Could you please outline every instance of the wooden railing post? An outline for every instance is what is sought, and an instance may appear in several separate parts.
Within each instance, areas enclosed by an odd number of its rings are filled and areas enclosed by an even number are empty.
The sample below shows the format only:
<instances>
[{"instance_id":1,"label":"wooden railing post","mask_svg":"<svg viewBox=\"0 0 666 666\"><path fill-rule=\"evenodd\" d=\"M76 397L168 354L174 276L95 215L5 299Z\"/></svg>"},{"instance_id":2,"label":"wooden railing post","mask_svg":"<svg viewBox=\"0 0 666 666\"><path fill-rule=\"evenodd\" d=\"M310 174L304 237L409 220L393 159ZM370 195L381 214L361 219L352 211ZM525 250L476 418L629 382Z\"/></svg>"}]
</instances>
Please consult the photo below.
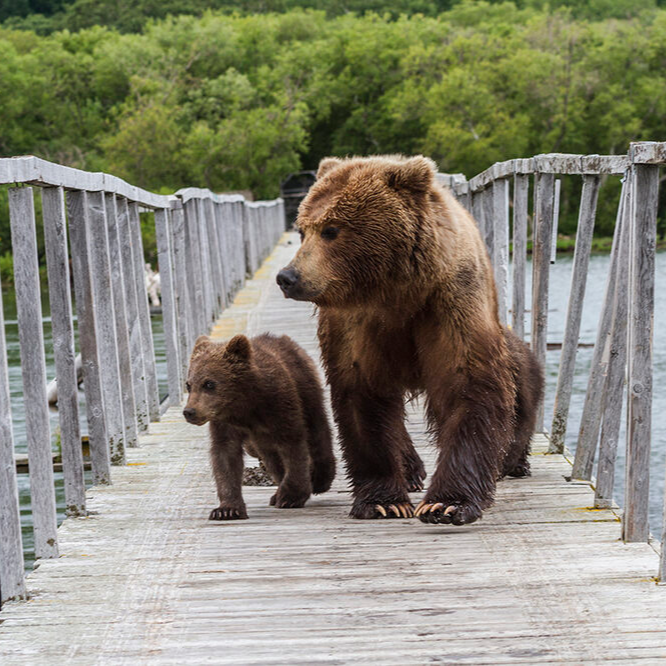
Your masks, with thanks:
<instances>
[{"instance_id":1,"label":"wooden railing post","mask_svg":"<svg viewBox=\"0 0 666 666\"><path fill-rule=\"evenodd\" d=\"M168 379L169 405L178 405L181 399L182 385L180 351L177 330L177 318L172 260L173 256L171 245L172 234L170 227L169 213L167 209L157 209L155 213L156 239L157 243L162 303L163 323L164 329Z\"/></svg>"},{"instance_id":2,"label":"wooden railing post","mask_svg":"<svg viewBox=\"0 0 666 666\"><path fill-rule=\"evenodd\" d=\"M111 294L111 273L104 196L102 192L88 192L87 200L89 209L88 218L89 226L88 244L90 255L90 265L95 304L95 313L104 409L107 415L107 433L110 449L111 463L117 465L125 464L125 431L115 326L115 316L113 298Z\"/></svg>"},{"instance_id":3,"label":"wooden railing post","mask_svg":"<svg viewBox=\"0 0 666 666\"><path fill-rule=\"evenodd\" d=\"M25 422L30 468L32 507L36 557L49 558L58 557L56 512L50 429L46 389L46 376L40 287L33 191L31 187L9 189L9 200L12 246L14 261L14 278L18 316L24 403L28 407L25 411Z\"/></svg>"},{"instance_id":4,"label":"wooden railing post","mask_svg":"<svg viewBox=\"0 0 666 666\"><path fill-rule=\"evenodd\" d=\"M224 274L222 265L223 255L220 244L220 240L218 232L218 223L215 211L215 204L211 198L206 198L202 202L205 215L207 238L206 246L207 245L209 260L211 264L214 292L214 317L215 321L226 304L226 290Z\"/></svg>"},{"instance_id":5,"label":"wooden railing post","mask_svg":"<svg viewBox=\"0 0 666 666\"><path fill-rule=\"evenodd\" d=\"M623 537L625 541L646 541L649 536L648 513L652 391L652 344L653 334L656 227L658 202L659 164L642 164L633 162L632 167L633 193L631 211L629 322L627 444L625 493L625 507L623 527Z\"/></svg>"},{"instance_id":6,"label":"wooden railing post","mask_svg":"<svg viewBox=\"0 0 666 666\"><path fill-rule=\"evenodd\" d=\"M520 339L524 339L525 333L525 293L526 271L527 241L528 206L529 175L517 173L514 178L513 201L513 287L512 310L512 323L513 331Z\"/></svg>"},{"instance_id":7,"label":"wooden railing post","mask_svg":"<svg viewBox=\"0 0 666 666\"><path fill-rule=\"evenodd\" d=\"M149 415L151 421L160 421L159 400L154 348L147 291L145 287L145 258L141 233L138 205L134 202L129 205L129 220L132 248L132 254L134 262L134 280L137 298L138 314L141 331L141 336ZM131 270L128 277L132 277Z\"/></svg>"},{"instance_id":8,"label":"wooden railing post","mask_svg":"<svg viewBox=\"0 0 666 666\"><path fill-rule=\"evenodd\" d=\"M493 236L494 250L493 257L495 281L497 289L498 307L500 322L505 325L508 323L508 294L509 246L509 182L507 178L498 178L492 182L493 211L494 231Z\"/></svg>"},{"instance_id":9,"label":"wooden railing post","mask_svg":"<svg viewBox=\"0 0 666 666\"><path fill-rule=\"evenodd\" d=\"M584 175L577 229L573 264L564 337L562 348L556 393L549 451L553 453L563 453L564 443L575 368L575 364L587 277L600 180L599 175Z\"/></svg>"},{"instance_id":10,"label":"wooden railing post","mask_svg":"<svg viewBox=\"0 0 666 666\"><path fill-rule=\"evenodd\" d=\"M127 314L131 372L135 405L135 419L138 431L143 432L147 431L150 418L148 403L147 382L143 351L142 335L137 292L134 275L134 257L130 219L129 204L127 199L121 198L117 203L117 220L119 233L121 261L123 274L123 285Z\"/></svg>"},{"instance_id":11,"label":"wooden railing post","mask_svg":"<svg viewBox=\"0 0 666 666\"><path fill-rule=\"evenodd\" d=\"M92 470L94 484L111 484L110 465L110 451L107 437L106 414L103 404L96 326L94 311L95 307L90 270L90 263L87 237L89 233L87 191L72 191L67 193L66 199L69 223L71 249L72 271L74 280L79 346L81 352Z\"/></svg>"},{"instance_id":12,"label":"wooden railing post","mask_svg":"<svg viewBox=\"0 0 666 666\"><path fill-rule=\"evenodd\" d=\"M203 266L200 256L200 243L196 201L192 198L184 202L186 261L186 269L192 306L190 312L192 319L192 330L194 334L194 340L199 335L207 331L208 319L206 311L206 302L204 292L204 279Z\"/></svg>"},{"instance_id":13,"label":"wooden railing post","mask_svg":"<svg viewBox=\"0 0 666 666\"><path fill-rule=\"evenodd\" d=\"M41 190L46 257L52 327L53 350L57 382L57 399L66 507L66 515L86 515L84 471L79 420L78 389L77 384L69 263L65 209L64 190L60 187L48 187Z\"/></svg>"},{"instance_id":14,"label":"wooden railing post","mask_svg":"<svg viewBox=\"0 0 666 666\"><path fill-rule=\"evenodd\" d=\"M111 290L115 320L115 333L117 346L119 374L124 430L125 446L135 448L138 444L137 412L132 375L132 364L130 350L129 330L119 230L118 207L115 194L104 193L104 199L108 234Z\"/></svg>"},{"instance_id":15,"label":"wooden railing post","mask_svg":"<svg viewBox=\"0 0 666 666\"><path fill-rule=\"evenodd\" d=\"M604 297L597 330L597 337L594 348L579 431L578 442L572 472L572 478L588 480L591 478L600 429L603 395L607 366L614 297L619 257L619 244L624 223L623 212L626 198L630 196L631 189L629 181L624 181L618 210Z\"/></svg>"},{"instance_id":16,"label":"wooden railing post","mask_svg":"<svg viewBox=\"0 0 666 666\"><path fill-rule=\"evenodd\" d=\"M18 491L14 458L14 443L12 427L11 406L4 315L1 289L0 291L0 606L6 600L25 598L26 594Z\"/></svg>"},{"instance_id":17,"label":"wooden railing post","mask_svg":"<svg viewBox=\"0 0 666 666\"><path fill-rule=\"evenodd\" d=\"M554 184L554 177L552 173L540 173L538 178L537 191L537 205L535 214L533 252L532 322L531 333L531 346L541 366L545 367L547 343L548 297L549 276L552 236ZM544 426L544 407L542 401L537 418L537 428L541 430Z\"/></svg>"}]
</instances>

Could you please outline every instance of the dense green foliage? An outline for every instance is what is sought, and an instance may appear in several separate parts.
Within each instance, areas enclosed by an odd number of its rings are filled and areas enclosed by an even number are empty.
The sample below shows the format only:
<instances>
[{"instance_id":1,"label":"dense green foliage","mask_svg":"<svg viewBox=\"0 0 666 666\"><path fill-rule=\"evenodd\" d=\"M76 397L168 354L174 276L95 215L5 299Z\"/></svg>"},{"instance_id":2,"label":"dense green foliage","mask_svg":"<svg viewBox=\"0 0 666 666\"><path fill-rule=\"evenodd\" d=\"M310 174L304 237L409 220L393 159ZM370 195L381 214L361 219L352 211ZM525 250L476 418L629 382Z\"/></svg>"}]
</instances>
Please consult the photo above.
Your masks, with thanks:
<instances>
[{"instance_id":1,"label":"dense green foliage","mask_svg":"<svg viewBox=\"0 0 666 666\"><path fill-rule=\"evenodd\" d=\"M328 11L293 9L284 13L230 13L208 11L142 23L142 32L122 32L99 26L39 36L33 32L0 28L0 155L35 154L51 160L91 170L106 170L154 191L172 191L186 184L222 190L249 188L259 197L276 196L280 179L298 168L314 168L321 156L394 152L429 154L445 172L463 172L469 177L496 161L546 152L625 153L631 140L666 140L666 11L654 7L654 0L553 0L550 6L571 5L554 11L536 0L500 3L418 0L391 3L392 13L346 14L344 9L387 8L383 2L322 3L291 0L239 3L247 10L285 9L297 5L326 7ZM113 0L112 6L160 14L185 6L195 13L215 3L193 0L182 3ZM108 5L90 0L75 0L64 13L86 6L85 16L127 30L131 29L95 13ZM563 189L563 232L575 225L575 183ZM617 183L602 196L601 233L612 227ZM62 0L14 0L48 15L62 16ZM592 20L617 13L631 18ZM0 219L0 255L6 226Z\"/></svg>"}]
</instances>

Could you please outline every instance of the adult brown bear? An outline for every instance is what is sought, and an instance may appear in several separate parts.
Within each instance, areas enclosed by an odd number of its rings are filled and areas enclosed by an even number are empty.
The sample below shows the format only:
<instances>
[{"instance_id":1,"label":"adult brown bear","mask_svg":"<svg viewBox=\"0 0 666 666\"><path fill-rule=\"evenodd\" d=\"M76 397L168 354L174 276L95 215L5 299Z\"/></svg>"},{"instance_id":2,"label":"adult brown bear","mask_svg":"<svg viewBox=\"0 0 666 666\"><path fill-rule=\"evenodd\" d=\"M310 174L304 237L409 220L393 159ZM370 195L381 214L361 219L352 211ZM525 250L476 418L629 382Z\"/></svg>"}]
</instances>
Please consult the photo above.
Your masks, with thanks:
<instances>
[{"instance_id":1,"label":"adult brown bear","mask_svg":"<svg viewBox=\"0 0 666 666\"><path fill-rule=\"evenodd\" d=\"M303 243L291 264L280 271L277 280L286 297L311 301L320 307L318 333L341 444L354 499L350 515L360 519L414 514L408 493L424 479L423 468L404 425L404 396L424 394L429 425L439 450L438 463L425 496L415 513L423 522L463 524L477 520L493 500L497 479L503 475L529 475L529 444L543 387L542 372L528 348L500 323L492 267L474 220L449 192L435 182L435 163L424 157L387 156L322 160L316 182L300 206L297 223Z\"/></svg>"}]
</instances>

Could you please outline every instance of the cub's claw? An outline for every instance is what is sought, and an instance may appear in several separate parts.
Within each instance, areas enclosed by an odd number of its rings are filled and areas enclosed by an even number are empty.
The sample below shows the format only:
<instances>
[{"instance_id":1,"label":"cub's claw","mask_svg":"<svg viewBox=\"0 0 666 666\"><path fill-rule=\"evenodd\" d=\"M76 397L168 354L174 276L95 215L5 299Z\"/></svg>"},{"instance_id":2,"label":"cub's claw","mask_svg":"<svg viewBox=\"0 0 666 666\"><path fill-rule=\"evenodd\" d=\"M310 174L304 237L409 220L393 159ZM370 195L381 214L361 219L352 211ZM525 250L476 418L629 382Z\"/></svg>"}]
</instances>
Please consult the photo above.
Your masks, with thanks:
<instances>
[{"instance_id":1,"label":"cub's claw","mask_svg":"<svg viewBox=\"0 0 666 666\"><path fill-rule=\"evenodd\" d=\"M221 521L232 520L242 520L248 518L245 507L229 507L221 506L212 510L209 516L209 520Z\"/></svg>"},{"instance_id":2,"label":"cub's claw","mask_svg":"<svg viewBox=\"0 0 666 666\"><path fill-rule=\"evenodd\" d=\"M401 503L385 505L377 504L355 504L350 513L350 517L358 519L376 519L411 518L415 515L411 503Z\"/></svg>"}]
</instances>

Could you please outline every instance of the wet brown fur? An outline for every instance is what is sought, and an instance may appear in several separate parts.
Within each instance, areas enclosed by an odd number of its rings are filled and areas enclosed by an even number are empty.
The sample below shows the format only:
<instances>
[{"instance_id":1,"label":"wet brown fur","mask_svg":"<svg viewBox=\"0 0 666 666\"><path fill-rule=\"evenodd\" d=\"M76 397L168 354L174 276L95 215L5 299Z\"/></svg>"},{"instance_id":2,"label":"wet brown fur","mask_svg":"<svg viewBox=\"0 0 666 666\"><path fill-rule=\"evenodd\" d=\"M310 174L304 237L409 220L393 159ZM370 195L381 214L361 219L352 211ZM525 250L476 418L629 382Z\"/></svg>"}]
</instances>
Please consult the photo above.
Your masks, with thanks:
<instances>
[{"instance_id":1,"label":"wet brown fur","mask_svg":"<svg viewBox=\"0 0 666 666\"><path fill-rule=\"evenodd\" d=\"M353 492L352 518L373 518L385 514L376 508L409 502L407 493L421 464L404 426L404 402L407 395L425 395L428 424L439 450L438 463L424 500L443 507L419 518L427 522L473 523L492 504L497 480L501 475L529 475L528 452L543 385L542 372L530 350L499 322L495 284L488 254L473 219L449 192L435 183L435 165L428 158L379 157L322 160L317 181L301 204L297 224L304 242L287 270L298 279L285 295L319 305L319 338L341 444Z\"/></svg>"},{"instance_id":2,"label":"wet brown fur","mask_svg":"<svg viewBox=\"0 0 666 666\"><path fill-rule=\"evenodd\" d=\"M287 336L277 337L266 334L250 339L242 335L236 336L227 343L214 343L204 335L198 339L192 352L188 374L188 401L183 413L189 422L200 425L210 421L211 443L211 459L220 505L210 513L210 520L247 519L246 507L242 497L243 450L261 460L279 488L269 503L279 508L302 507L312 493L323 493L329 489L335 475L335 460L333 455L331 433L324 407L323 392L314 363L303 349Z\"/></svg>"}]
</instances>

